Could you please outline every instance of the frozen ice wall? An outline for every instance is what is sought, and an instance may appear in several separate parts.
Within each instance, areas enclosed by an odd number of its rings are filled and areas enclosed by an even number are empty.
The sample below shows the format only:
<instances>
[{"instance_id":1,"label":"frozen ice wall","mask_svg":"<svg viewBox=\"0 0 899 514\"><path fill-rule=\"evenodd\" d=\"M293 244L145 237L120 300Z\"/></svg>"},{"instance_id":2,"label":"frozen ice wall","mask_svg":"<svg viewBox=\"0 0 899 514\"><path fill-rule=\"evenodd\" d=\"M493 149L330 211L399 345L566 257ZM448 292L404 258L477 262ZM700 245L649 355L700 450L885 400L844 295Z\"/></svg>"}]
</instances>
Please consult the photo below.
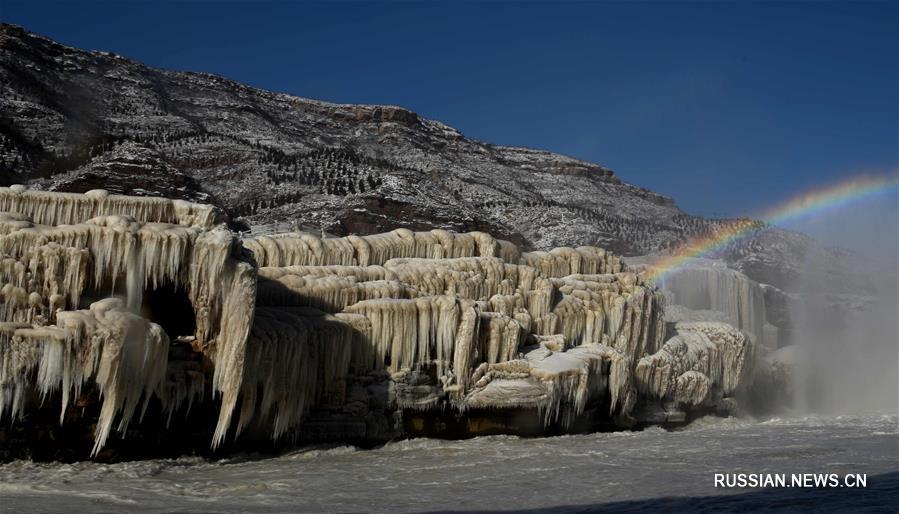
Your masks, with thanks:
<instances>
[{"instance_id":1,"label":"frozen ice wall","mask_svg":"<svg viewBox=\"0 0 899 514\"><path fill-rule=\"evenodd\" d=\"M657 282L658 287L669 294L669 303L683 306L691 310L710 310L722 313L725 319L736 327L751 334L759 345L772 349L777 349L779 345L777 328L766 321L765 291L762 286L738 271L729 268L721 261L698 258L694 258L676 269L667 272ZM647 258L642 259L629 259L629 261L651 267L653 261Z\"/></svg>"},{"instance_id":2,"label":"frozen ice wall","mask_svg":"<svg viewBox=\"0 0 899 514\"><path fill-rule=\"evenodd\" d=\"M329 417L324 430L350 430L351 437L402 433L402 419L411 412L455 419L475 411L491 416L524 411L541 425L566 431L586 414L630 426L637 404L665 404L681 412L732 403L735 393L749 383L755 341L722 323L679 323L667 342L662 294L610 252L591 246L529 253L485 233L413 232L405 229L362 237L331 238L295 233L240 240L221 223L214 208L159 199L131 199L94 191L84 195L35 193L17 187L0 190L0 240L0 412L18 419L23 412L58 401L65 420L67 408L88 390L100 395L95 453L115 431L123 435L137 411L160 409L166 420L185 415L199 402L218 411L215 418L197 421L210 427L213 448L242 435L275 439L302 435L310 417ZM765 335L761 289L741 275L709 265L668 284L691 306L720 310L744 327Z\"/></svg>"}]
</instances>

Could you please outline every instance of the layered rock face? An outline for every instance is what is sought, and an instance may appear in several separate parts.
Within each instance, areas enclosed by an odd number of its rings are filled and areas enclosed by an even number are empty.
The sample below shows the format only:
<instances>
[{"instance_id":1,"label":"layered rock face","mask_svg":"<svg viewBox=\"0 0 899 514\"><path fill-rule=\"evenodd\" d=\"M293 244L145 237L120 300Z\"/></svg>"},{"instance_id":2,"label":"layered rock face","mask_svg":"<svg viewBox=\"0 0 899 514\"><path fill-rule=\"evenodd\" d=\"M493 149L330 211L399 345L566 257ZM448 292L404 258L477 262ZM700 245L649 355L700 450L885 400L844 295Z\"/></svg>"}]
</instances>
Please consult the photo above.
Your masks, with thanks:
<instances>
[{"instance_id":1,"label":"layered rock face","mask_svg":"<svg viewBox=\"0 0 899 514\"><path fill-rule=\"evenodd\" d=\"M166 199L127 197L96 190L83 194L46 193L15 186L0 190L0 416L24 423L35 409L58 408L61 422L84 416L95 416L93 453L99 452L113 432L126 436L144 414L176 421L201 406L216 413L210 418L190 418L209 425L212 448L238 438L305 439L319 431L327 438L382 439L416 433L443 433L448 422L463 423L464 434L484 433L477 423L515 413L517 421L493 429L514 432L525 418L546 429L565 432L587 418L627 426L639 420L638 410L652 405L689 412L728 402L751 382L753 343L743 332L722 323L678 323L668 339L662 295L611 253L596 247L558 248L548 252L523 252L515 245L482 232L412 231L401 229L377 235L323 238L301 232L241 240L224 226L222 213L216 207Z\"/></svg>"}]
</instances>

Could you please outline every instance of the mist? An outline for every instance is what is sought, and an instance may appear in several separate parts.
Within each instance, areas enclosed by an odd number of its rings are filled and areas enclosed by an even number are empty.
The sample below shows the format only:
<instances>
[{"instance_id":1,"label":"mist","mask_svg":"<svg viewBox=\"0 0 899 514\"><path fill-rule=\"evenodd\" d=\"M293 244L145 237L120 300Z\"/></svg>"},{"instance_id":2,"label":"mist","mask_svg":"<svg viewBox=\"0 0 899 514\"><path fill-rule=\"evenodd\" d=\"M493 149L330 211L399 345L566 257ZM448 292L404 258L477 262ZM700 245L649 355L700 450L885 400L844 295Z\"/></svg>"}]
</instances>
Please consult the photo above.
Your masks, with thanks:
<instances>
[{"instance_id":1,"label":"mist","mask_svg":"<svg viewBox=\"0 0 899 514\"><path fill-rule=\"evenodd\" d=\"M821 248L809 252L799 286L802 299L798 320L797 341L804 356L797 374L798 406L814 413L828 414L899 413L899 293L899 223L897 219L897 199L894 192L876 201L830 213L791 227L808 233L824 246L835 245L841 249Z\"/></svg>"}]
</instances>

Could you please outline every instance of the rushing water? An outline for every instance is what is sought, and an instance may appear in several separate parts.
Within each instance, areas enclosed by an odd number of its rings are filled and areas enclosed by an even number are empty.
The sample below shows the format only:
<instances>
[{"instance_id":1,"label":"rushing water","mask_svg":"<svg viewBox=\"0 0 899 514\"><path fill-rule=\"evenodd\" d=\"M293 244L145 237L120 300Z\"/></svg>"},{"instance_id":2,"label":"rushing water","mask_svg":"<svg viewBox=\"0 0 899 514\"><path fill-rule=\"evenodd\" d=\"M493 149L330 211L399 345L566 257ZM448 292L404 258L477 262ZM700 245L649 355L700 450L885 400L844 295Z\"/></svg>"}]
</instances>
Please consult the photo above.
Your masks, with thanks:
<instances>
[{"instance_id":1,"label":"rushing water","mask_svg":"<svg viewBox=\"0 0 899 514\"><path fill-rule=\"evenodd\" d=\"M0 466L0 512L39 511L166 511L204 512L217 511L325 511L542 510L603 509L644 511L692 509L731 510L775 505L787 509L811 506L820 509L847 510L872 509L893 512L899 504L899 416L891 415L782 418L764 421L706 417L677 432L653 428L638 432L622 432L529 439L506 436L484 437L458 441L423 439L396 442L377 449L361 450L350 447L302 449L274 458L243 457L216 461L188 458L105 464L86 462L71 464L42 464L20 461ZM867 473L868 489L715 489L714 473L754 473Z\"/></svg>"}]
</instances>

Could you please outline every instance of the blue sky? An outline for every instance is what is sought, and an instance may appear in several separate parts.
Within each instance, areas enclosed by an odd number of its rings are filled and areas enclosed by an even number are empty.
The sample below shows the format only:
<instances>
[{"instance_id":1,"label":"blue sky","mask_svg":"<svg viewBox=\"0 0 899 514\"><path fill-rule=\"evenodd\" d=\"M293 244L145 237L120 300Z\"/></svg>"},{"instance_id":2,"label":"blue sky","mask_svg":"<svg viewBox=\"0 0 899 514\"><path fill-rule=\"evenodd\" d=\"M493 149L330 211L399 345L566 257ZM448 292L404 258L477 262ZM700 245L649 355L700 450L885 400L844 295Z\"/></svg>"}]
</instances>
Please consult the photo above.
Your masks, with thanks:
<instances>
[{"instance_id":1,"label":"blue sky","mask_svg":"<svg viewBox=\"0 0 899 514\"><path fill-rule=\"evenodd\" d=\"M78 47L113 51L158 67L216 73L266 89L337 102L398 104L456 127L469 136L492 143L543 148L608 165L625 180L671 196L688 212L706 215L749 215L795 194L859 172L896 170L899 93L899 3L630 2L483 3L335 2L60 2L0 0L0 18Z\"/></svg>"}]
</instances>

